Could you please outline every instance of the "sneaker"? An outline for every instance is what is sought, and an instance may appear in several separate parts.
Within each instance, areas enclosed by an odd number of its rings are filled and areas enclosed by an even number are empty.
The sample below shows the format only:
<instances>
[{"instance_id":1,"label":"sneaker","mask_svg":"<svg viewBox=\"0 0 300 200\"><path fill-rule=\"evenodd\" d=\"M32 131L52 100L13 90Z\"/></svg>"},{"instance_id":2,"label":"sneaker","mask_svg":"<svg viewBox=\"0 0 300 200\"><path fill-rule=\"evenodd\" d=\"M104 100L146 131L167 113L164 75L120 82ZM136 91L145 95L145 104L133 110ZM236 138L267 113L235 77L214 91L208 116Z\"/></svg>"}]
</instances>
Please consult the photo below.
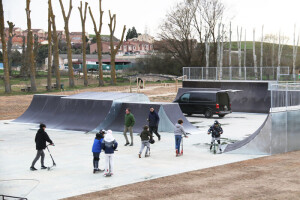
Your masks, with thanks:
<instances>
[{"instance_id":1,"label":"sneaker","mask_svg":"<svg viewBox=\"0 0 300 200\"><path fill-rule=\"evenodd\" d=\"M222 153L222 149L220 149L220 153Z\"/></svg>"},{"instance_id":2,"label":"sneaker","mask_svg":"<svg viewBox=\"0 0 300 200\"><path fill-rule=\"evenodd\" d=\"M41 166L41 169L47 169L47 167L43 166Z\"/></svg>"},{"instance_id":3,"label":"sneaker","mask_svg":"<svg viewBox=\"0 0 300 200\"><path fill-rule=\"evenodd\" d=\"M128 143L127 143L123 146L128 146L130 144Z\"/></svg>"},{"instance_id":4,"label":"sneaker","mask_svg":"<svg viewBox=\"0 0 300 200\"><path fill-rule=\"evenodd\" d=\"M93 172L95 174L97 170L98 169L94 169Z\"/></svg>"},{"instance_id":5,"label":"sneaker","mask_svg":"<svg viewBox=\"0 0 300 200\"><path fill-rule=\"evenodd\" d=\"M36 171L37 169L34 167L30 167L31 172L32 171Z\"/></svg>"},{"instance_id":6,"label":"sneaker","mask_svg":"<svg viewBox=\"0 0 300 200\"><path fill-rule=\"evenodd\" d=\"M145 157L150 157L150 155L146 154Z\"/></svg>"},{"instance_id":7,"label":"sneaker","mask_svg":"<svg viewBox=\"0 0 300 200\"><path fill-rule=\"evenodd\" d=\"M133 143L132 143L128 146L133 146Z\"/></svg>"},{"instance_id":8,"label":"sneaker","mask_svg":"<svg viewBox=\"0 0 300 200\"><path fill-rule=\"evenodd\" d=\"M161 140L161 136L158 136L158 140L160 141Z\"/></svg>"},{"instance_id":9,"label":"sneaker","mask_svg":"<svg viewBox=\"0 0 300 200\"><path fill-rule=\"evenodd\" d=\"M141 158L141 154L138 154L139 158Z\"/></svg>"}]
</instances>

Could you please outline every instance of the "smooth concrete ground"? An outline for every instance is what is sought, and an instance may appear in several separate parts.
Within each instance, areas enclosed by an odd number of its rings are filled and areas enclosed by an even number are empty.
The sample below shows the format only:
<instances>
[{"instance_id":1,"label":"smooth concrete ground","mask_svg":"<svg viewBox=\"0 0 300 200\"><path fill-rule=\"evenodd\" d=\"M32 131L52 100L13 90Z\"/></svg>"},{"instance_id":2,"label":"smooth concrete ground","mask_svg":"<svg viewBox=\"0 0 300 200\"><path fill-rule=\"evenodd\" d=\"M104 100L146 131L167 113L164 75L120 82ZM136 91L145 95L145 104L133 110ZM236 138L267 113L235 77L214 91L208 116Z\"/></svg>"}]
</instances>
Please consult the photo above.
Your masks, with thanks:
<instances>
[{"instance_id":1,"label":"smooth concrete ground","mask_svg":"<svg viewBox=\"0 0 300 200\"><path fill-rule=\"evenodd\" d=\"M57 199L86 193L156 178L225 164L259 157L255 155L220 154L214 155L209 152L207 143L210 141L210 136L206 135L207 130L214 120L217 119L223 124L224 134L224 141L233 140L239 140L254 132L263 122L266 118L266 114L256 114L234 113L222 119L215 118L210 119L206 119L201 116L194 116L187 118L195 125L199 127L199 134L190 136L184 140L184 157L175 157L174 142L174 136L170 133L162 133L162 140L151 146L151 157L139 159L137 155L140 147L140 138L137 136L134 137L135 146L131 147L124 147L124 137L119 133L115 133L114 135L120 146L115 154L115 175L110 178L103 177L102 173L96 174L92 174L92 157L91 148L94 138L94 134L85 134L81 132L50 130L46 131L57 146L49 147L57 165L52 171L41 170L39 161L35 166L40 170L33 172L28 169L36 153L34 139L36 131L36 125L5 123L8 121L0 121L0 194L10 195L24 197L31 199ZM47 151L46 154L46 165L50 166L52 162ZM100 168L103 168L104 162L104 156L101 152Z\"/></svg>"}]
</instances>

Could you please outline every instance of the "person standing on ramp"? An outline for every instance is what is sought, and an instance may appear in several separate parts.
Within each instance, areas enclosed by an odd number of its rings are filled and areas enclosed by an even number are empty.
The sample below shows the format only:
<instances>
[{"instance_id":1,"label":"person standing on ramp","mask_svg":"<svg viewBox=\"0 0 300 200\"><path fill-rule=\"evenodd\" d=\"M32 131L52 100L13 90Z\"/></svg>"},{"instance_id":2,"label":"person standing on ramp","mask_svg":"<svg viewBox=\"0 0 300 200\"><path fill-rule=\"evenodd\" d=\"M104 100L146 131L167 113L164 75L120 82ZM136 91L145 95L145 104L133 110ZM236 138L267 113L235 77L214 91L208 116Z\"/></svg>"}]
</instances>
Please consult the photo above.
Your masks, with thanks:
<instances>
[{"instance_id":1,"label":"person standing on ramp","mask_svg":"<svg viewBox=\"0 0 300 200\"><path fill-rule=\"evenodd\" d=\"M148 115L149 126L149 130L152 136L153 136L153 132L155 133L158 138L159 141L161 138L160 134L158 132L158 124L160 119L158 115L152 106L150 109L149 117Z\"/></svg>"},{"instance_id":2,"label":"person standing on ramp","mask_svg":"<svg viewBox=\"0 0 300 200\"><path fill-rule=\"evenodd\" d=\"M33 171L37 170L34 166L35 164L39 159L41 156L41 169L46 169L48 168L44 166L44 162L45 154L43 150L46 148L46 142L48 142L51 144L49 145L54 145L52 141L49 137L47 133L45 132L46 126L45 124L40 124L40 128L37 132L35 137L35 141L36 145L37 154L31 165L30 170Z\"/></svg>"},{"instance_id":3,"label":"person standing on ramp","mask_svg":"<svg viewBox=\"0 0 300 200\"><path fill-rule=\"evenodd\" d=\"M125 112L126 112L125 116L125 120L124 135L126 142L125 146L129 145L129 143L131 147L132 145L133 147L133 127L135 123L135 119L133 114L131 113L130 108L127 108ZM131 141L131 145L129 142L127 135L128 130L130 133Z\"/></svg>"},{"instance_id":4,"label":"person standing on ramp","mask_svg":"<svg viewBox=\"0 0 300 200\"><path fill-rule=\"evenodd\" d=\"M184 129L183 124L183 120L181 119L179 119L177 125L176 123L174 132L175 138L175 145L176 153L176 157L183 155L180 152L180 146L182 138L182 135L187 138L188 137L187 134Z\"/></svg>"}]
</instances>

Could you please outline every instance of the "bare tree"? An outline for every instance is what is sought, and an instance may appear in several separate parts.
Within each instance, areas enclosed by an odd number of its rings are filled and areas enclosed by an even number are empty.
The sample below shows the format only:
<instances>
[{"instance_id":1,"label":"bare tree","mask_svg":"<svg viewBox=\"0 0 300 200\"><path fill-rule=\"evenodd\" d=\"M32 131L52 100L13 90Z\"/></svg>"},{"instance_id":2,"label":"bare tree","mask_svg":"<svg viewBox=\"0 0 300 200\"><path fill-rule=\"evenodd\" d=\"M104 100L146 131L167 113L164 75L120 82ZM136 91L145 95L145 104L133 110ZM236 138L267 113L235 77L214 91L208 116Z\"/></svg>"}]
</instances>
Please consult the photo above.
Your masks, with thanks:
<instances>
[{"instance_id":1,"label":"bare tree","mask_svg":"<svg viewBox=\"0 0 300 200\"><path fill-rule=\"evenodd\" d=\"M222 78L223 72L223 54L224 50L223 52L224 46L224 24L222 24L222 32L221 36L220 40L221 38L220 53L220 61L219 68L220 66L219 75L219 80L223 79Z\"/></svg>"},{"instance_id":2,"label":"bare tree","mask_svg":"<svg viewBox=\"0 0 300 200\"><path fill-rule=\"evenodd\" d=\"M63 0L59 0L65 25L64 27L65 31L66 38L67 44L68 63L69 81L69 85L70 87L74 87L75 86L74 79L73 67L72 58L72 50L70 37L69 28L69 21L71 13L72 7L72 0L70 0L69 7L68 15L66 15L62 1Z\"/></svg>"},{"instance_id":3,"label":"bare tree","mask_svg":"<svg viewBox=\"0 0 300 200\"><path fill-rule=\"evenodd\" d=\"M232 55L231 57L232 44L231 37L232 37L231 22L230 22L229 37L229 67L232 67Z\"/></svg>"},{"instance_id":4,"label":"bare tree","mask_svg":"<svg viewBox=\"0 0 300 200\"><path fill-rule=\"evenodd\" d=\"M48 0L48 66L47 83L47 90L51 90L52 88L52 56L52 35L51 24L52 26L51 17L51 9L52 5L51 4L51 0Z\"/></svg>"},{"instance_id":5,"label":"bare tree","mask_svg":"<svg viewBox=\"0 0 300 200\"><path fill-rule=\"evenodd\" d=\"M293 49L293 73L292 71L293 75L293 79L295 80L296 76L296 70L295 72L296 64L297 53L299 42L299 35L298 33L297 42L296 41L296 24L294 27L294 34Z\"/></svg>"},{"instance_id":6,"label":"bare tree","mask_svg":"<svg viewBox=\"0 0 300 200\"><path fill-rule=\"evenodd\" d=\"M217 44L217 69L215 70L218 70L220 66L220 60L221 52L220 48L221 49L220 45L221 35L220 31L221 27L221 23L219 23L218 28Z\"/></svg>"},{"instance_id":7,"label":"bare tree","mask_svg":"<svg viewBox=\"0 0 300 200\"><path fill-rule=\"evenodd\" d=\"M26 8L27 26L28 35L27 36L27 55L26 53L27 59L27 63L30 67L29 66L30 70L31 86L31 91L36 92L37 90L35 76L35 66L33 48L33 34L31 28L31 21L30 12L31 14L30 7L30 0L26 0Z\"/></svg>"},{"instance_id":8,"label":"bare tree","mask_svg":"<svg viewBox=\"0 0 300 200\"><path fill-rule=\"evenodd\" d=\"M238 52L238 56L239 72L239 78L243 77L242 76L242 69L241 71L242 63L242 57L241 52L242 54L241 50L242 46L242 26L239 33L239 29L237 26L237 35L238 41L237 39Z\"/></svg>"},{"instance_id":9,"label":"bare tree","mask_svg":"<svg viewBox=\"0 0 300 200\"><path fill-rule=\"evenodd\" d=\"M244 69L246 66L246 59L247 51L247 47L246 34L246 29L245 31L245 35L244 38L245 36L244 43Z\"/></svg>"},{"instance_id":10,"label":"bare tree","mask_svg":"<svg viewBox=\"0 0 300 200\"><path fill-rule=\"evenodd\" d=\"M162 47L163 51L170 54L184 66L191 66L193 54L194 54L197 43L197 40L194 39L192 34L193 30L192 22L194 15L190 10L190 6L183 3L178 3L176 7L167 14L166 18L160 28L161 30L159 36L165 44Z\"/></svg>"},{"instance_id":11,"label":"bare tree","mask_svg":"<svg viewBox=\"0 0 300 200\"><path fill-rule=\"evenodd\" d=\"M13 29L15 26L16 25L12 23L14 22L7 21L7 23L9 27L9 33L7 46L8 62L9 70L9 74L12 74L12 57L11 53L12 55L11 49L12 51L12 40L15 35L14 33L13 35Z\"/></svg>"},{"instance_id":12,"label":"bare tree","mask_svg":"<svg viewBox=\"0 0 300 200\"><path fill-rule=\"evenodd\" d=\"M11 92L10 77L9 73L8 58L6 46L5 36L4 27L4 18L3 7L2 0L0 0L0 33L2 45L3 60L4 70L4 79L5 89L5 93L9 93Z\"/></svg>"},{"instance_id":13,"label":"bare tree","mask_svg":"<svg viewBox=\"0 0 300 200\"><path fill-rule=\"evenodd\" d=\"M111 14L110 9L109 12L110 23L108 24L110 32L110 39L111 57L111 64L110 62L111 68L111 83L112 85L116 85L116 76L115 63L115 59L116 55L122 44L124 39L124 35L126 30L126 26L124 25L121 39L119 43L118 43L116 47L115 47L113 39L115 31L116 25L116 14L112 15Z\"/></svg>"},{"instance_id":14,"label":"bare tree","mask_svg":"<svg viewBox=\"0 0 300 200\"><path fill-rule=\"evenodd\" d=\"M84 81L84 86L88 87L87 67L86 62L86 41L85 28L86 16L88 3L86 1L85 3L85 7L84 12L83 14L82 1L80 1L80 7L78 7L80 14L82 26L82 48L83 64L82 63L83 67Z\"/></svg>"},{"instance_id":15,"label":"bare tree","mask_svg":"<svg viewBox=\"0 0 300 200\"><path fill-rule=\"evenodd\" d=\"M264 24L262 27L262 31L261 46L261 52L260 63L260 67L263 67L263 49L264 35L263 33L264 29Z\"/></svg>"},{"instance_id":16,"label":"bare tree","mask_svg":"<svg viewBox=\"0 0 300 200\"><path fill-rule=\"evenodd\" d=\"M60 76L59 63L59 56L58 39L58 35L56 30L55 15L53 14L52 3L51 5L51 0L49 0L50 2L50 13L51 17L52 31L53 49L53 64L55 72L56 78L56 88L59 89L61 84Z\"/></svg>"},{"instance_id":17,"label":"bare tree","mask_svg":"<svg viewBox=\"0 0 300 200\"><path fill-rule=\"evenodd\" d=\"M253 55L254 69L255 79L257 80L258 79L257 68L257 57L255 51L255 29L253 29Z\"/></svg>"},{"instance_id":18,"label":"bare tree","mask_svg":"<svg viewBox=\"0 0 300 200\"><path fill-rule=\"evenodd\" d=\"M20 71L21 76L26 77L28 76L28 67L27 63L26 50L25 46L26 40L25 36L22 36L22 63Z\"/></svg>"},{"instance_id":19,"label":"bare tree","mask_svg":"<svg viewBox=\"0 0 300 200\"><path fill-rule=\"evenodd\" d=\"M210 36L208 32L207 31L205 38L205 44L206 60L206 79L208 79L209 73L209 63L210 47Z\"/></svg>"},{"instance_id":20,"label":"bare tree","mask_svg":"<svg viewBox=\"0 0 300 200\"><path fill-rule=\"evenodd\" d=\"M99 86L103 86L104 84L103 76L102 61L102 46L101 35L102 27L103 21L102 23L103 15L104 11L102 11L102 0L99 0L99 10L100 14L99 27L98 29L90 7L89 8L89 12L93 22L95 35L96 35L97 47L98 60L99 66Z\"/></svg>"}]
</instances>

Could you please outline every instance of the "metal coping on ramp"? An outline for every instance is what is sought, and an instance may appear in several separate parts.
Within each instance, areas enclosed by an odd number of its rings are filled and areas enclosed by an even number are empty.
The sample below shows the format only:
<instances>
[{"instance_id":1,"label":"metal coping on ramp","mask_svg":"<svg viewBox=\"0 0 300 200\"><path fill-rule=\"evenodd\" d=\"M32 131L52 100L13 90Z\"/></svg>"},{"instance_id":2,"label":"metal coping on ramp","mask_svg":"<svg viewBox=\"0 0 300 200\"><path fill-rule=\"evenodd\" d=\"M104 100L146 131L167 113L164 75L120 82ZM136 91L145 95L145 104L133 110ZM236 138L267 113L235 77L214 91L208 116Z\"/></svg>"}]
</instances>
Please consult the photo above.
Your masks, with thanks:
<instances>
[{"instance_id":1,"label":"metal coping on ramp","mask_svg":"<svg viewBox=\"0 0 300 200\"><path fill-rule=\"evenodd\" d=\"M300 109L296 110L290 110L278 112L271 112L265 121L259 129L247 138L243 140L227 146L224 152L230 153L241 154L251 154L255 155L257 154L270 155L300 150L300 126L299 122L300 114Z\"/></svg>"}]
</instances>

